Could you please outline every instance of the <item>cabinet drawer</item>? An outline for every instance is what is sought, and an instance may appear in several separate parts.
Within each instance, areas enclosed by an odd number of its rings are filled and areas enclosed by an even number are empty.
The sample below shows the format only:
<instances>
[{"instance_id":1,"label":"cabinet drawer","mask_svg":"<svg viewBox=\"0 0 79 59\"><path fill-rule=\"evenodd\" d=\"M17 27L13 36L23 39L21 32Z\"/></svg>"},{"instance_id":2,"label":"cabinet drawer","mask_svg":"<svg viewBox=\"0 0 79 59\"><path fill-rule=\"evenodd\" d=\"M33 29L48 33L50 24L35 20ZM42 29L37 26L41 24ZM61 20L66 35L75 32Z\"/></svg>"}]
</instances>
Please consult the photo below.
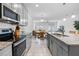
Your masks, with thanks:
<instances>
[{"instance_id":1,"label":"cabinet drawer","mask_svg":"<svg viewBox=\"0 0 79 59\"><path fill-rule=\"evenodd\" d=\"M62 48L66 51L68 51L68 45L67 45L64 43L58 40L56 40L56 43Z\"/></svg>"}]
</instances>

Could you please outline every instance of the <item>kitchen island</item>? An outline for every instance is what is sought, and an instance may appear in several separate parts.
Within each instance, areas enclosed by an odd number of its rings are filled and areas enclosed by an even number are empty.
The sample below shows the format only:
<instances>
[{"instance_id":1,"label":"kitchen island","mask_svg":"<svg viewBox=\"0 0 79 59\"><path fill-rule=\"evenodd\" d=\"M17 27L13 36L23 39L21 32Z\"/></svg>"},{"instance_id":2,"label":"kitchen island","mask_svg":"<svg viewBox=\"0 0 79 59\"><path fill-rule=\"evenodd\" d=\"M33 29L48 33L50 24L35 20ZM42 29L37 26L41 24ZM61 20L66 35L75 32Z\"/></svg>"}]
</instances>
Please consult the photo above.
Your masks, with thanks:
<instances>
[{"instance_id":1,"label":"kitchen island","mask_svg":"<svg viewBox=\"0 0 79 59\"><path fill-rule=\"evenodd\" d=\"M50 51L53 56L79 56L79 37L72 35L63 35L65 36L61 35L56 35L52 33L53 34L49 34L48 32L47 36L47 40L48 44L47 45Z\"/></svg>"},{"instance_id":2,"label":"kitchen island","mask_svg":"<svg viewBox=\"0 0 79 59\"><path fill-rule=\"evenodd\" d=\"M12 43L14 42L6 42L0 41L0 56L12 56Z\"/></svg>"}]
</instances>

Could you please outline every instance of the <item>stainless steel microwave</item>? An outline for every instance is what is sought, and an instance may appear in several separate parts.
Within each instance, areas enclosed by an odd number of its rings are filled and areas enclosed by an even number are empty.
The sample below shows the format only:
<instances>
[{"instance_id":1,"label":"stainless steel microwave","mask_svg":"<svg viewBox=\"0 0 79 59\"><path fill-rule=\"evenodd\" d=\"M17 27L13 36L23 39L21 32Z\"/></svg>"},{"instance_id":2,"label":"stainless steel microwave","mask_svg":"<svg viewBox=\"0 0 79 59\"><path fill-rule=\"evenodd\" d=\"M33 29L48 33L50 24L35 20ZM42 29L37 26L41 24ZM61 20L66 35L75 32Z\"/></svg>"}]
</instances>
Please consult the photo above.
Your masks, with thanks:
<instances>
[{"instance_id":1,"label":"stainless steel microwave","mask_svg":"<svg viewBox=\"0 0 79 59\"><path fill-rule=\"evenodd\" d=\"M0 20L4 20L8 21L19 22L20 18L19 14L18 14L12 10L1 3L0 4Z\"/></svg>"}]
</instances>

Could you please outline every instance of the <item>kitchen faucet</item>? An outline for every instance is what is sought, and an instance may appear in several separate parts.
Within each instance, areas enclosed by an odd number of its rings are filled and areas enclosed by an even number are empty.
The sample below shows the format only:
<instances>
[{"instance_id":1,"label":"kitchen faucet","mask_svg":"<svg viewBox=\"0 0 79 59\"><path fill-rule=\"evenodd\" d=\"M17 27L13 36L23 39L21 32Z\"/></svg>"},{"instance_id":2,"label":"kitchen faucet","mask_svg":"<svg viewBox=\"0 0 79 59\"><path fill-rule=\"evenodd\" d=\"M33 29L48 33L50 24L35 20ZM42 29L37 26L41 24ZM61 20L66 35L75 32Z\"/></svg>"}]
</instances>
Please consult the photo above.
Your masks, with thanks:
<instances>
[{"instance_id":1,"label":"kitchen faucet","mask_svg":"<svg viewBox=\"0 0 79 59\"><path fill-rule=\"evenodd\" d=\"M58 31L62 33L63 36L65 31L64 29L64 26L60 26L60 27Z\"/></svg>"}]
</instances>

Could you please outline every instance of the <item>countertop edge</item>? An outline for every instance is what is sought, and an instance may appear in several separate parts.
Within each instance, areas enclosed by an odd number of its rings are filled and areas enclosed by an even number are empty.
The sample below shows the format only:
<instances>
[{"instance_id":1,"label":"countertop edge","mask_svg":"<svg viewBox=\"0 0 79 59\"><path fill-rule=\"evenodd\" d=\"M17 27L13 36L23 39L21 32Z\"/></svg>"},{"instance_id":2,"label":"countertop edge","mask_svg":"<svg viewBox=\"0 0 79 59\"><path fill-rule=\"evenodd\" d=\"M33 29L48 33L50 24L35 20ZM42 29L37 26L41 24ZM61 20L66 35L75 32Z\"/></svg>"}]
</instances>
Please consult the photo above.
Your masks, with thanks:
<instances>
[{"instance_id":1,"label":"countertop edge","mask_svg":"<svg viewBox=\"0 0 79 59\"><path fill-rule=\"evenodd\" d=\"M59 40L60 41L69 46L79 46L79 44L69 44L59 38L55 35L48 33L49 35L53 36Z\"/></svg>"},{"instance_id":2,"label":"countertop edge","mask_svg":"<svg viewBox=\"0 0 79 59\"><path fill-rule=\"evenodd\" d=\"M4 47L0 47L0 51L11 45L12 45L13 42L8 42L8 44ZM3 43L4 43L4 42L3 41ZM6 41L6 43L7 43L7 42Z\"/></svg>"}]
</instances>

